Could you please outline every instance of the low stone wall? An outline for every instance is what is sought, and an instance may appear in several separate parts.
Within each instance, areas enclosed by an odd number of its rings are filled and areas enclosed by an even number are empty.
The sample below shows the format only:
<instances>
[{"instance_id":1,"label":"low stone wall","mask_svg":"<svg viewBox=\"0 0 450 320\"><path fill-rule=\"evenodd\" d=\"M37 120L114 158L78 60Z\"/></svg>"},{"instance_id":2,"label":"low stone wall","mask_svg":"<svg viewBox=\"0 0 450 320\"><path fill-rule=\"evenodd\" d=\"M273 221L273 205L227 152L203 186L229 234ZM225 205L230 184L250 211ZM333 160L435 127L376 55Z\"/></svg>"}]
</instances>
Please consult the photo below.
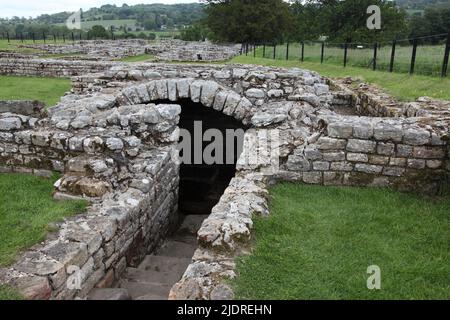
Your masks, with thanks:
<instances>
[{"instance_id":1,"label":"low stone wall","mask_svg":"<svg viewBox=\"0 0 450 320\"><path fill-rule=\"evenodd\" d=\"M89 73L93 73L108 70L115 62L78 61L76 62L51 59L28 59L6 58L0 58L0 75L7 75L30 76L57 77L70 77Z\"/></svg>"},{"instance_id":2,"label":"low stone wall","mask_svg":"<svg viewBox=\"0 0 450 320\"><path fill-rule=\"evenodd\" d=\"M18 53L14 51L8 51L10 50L4 51L0 50L0 59L6 59L4 58L13 59L24 59L39 58L38 55L32 54L26 54Z\"/></svg>"},{"instance_id":3,"label":"low stone wall","mask_svg":"<svg viewBox=\"0 0 450 320\"><path fill-rule=\"evenodd\" d=\"M393 187L400 190L414 190L429 193L436 193L445 182L448 162L447 132L440 130L439 122L430 127L425 118L393 119L370 118L364 117L345 117L333 116L322 118L324 126L323 131L312 138L303 145L294 150L293 154L289 156L284 168L288 171L295 172L293 178L312 184ZM303 172L299 177L298 172Z\"/></svg>"},{"instance_id":4,"label":"low stone wall","mask_svg":"<svg viewBox=\"0 0 450 320\"><path fill-rule=\"evenodd\" d=\"M143 257L161 242L176 223L177 216L175 204L177 199L178 173L168 159L166 152L155 153L155 157L164 157L167 161L156 163L161 167L152 178L165 183L164 188L148 180L146 192L131 188L123 192L111 193L100 202L94 202L85 214L68 219L60 225L58 234L52 234L44 244L36 245L26 252L11 268L0 270L0 281L16 288L29 299L63 299L84 298L93 287L110 287L121 275L127 266L135 266Z\"/></svg>"},{"instance_id":5,"label":"low stone wall","mask_svg":"<svg viewBox=\"0 0 450 320\"><path fill-rule=\"evenodd\" d=\"M160 243L177 223L178 216L177 212L179 175L179 166L174 158L175 146L169 137L176 128L177 115L181 107L173 105L122 107L116 109L120 125L112 119L107 122L104 114L116 105L112 96L96 96L96 105L99 112L97 120L89 126L82 126L82 117L73 123L71 132L54 127L47 118L39 119L11 113L0 113L0 172L20 172L48 176L55 170L64 174L55 185L55 198L63 200L70 199L87 199L92 202L87 213L65 220L57 233L50 235L45 242L35 246L22 255L11 267L0 270L0 282L13 286L30 299L63 299L84 298L93 287L108 287L119 278L127 266L135 266ZM92 110L94 100L89 98L66 101L65 110L56 108L51 114L55 119L72 107L84 105ZM138 124L132 114L133 110L141 112L145 110L154 116ZM139 131L147 121L152 121L149 130ZM153 133L147 138L147 132Z\"/></svg>"},{"instance_id":6,"label":"low stone wall","mask_svg":"<svg viewBox=\"0 0 450 320\"><path fill-rule=\"evenodd\" d=\"M156 56L158 60L165 61L205 61L209 62L216 61L223 61L228 60L240 54L241 45L229 45L215 44L208 42L190 42L179 40L167 40L146 46L146 52Z\"/></svg>"},{"instance_id":7,"label":"low stone wall","mask_svg":"<svg viewBox=\"0 0 450 320\"><path fill-rule=\"evenodd\" d=\"M100 61L110 60L139 55L146 53L153 55L159 60L164 61L221 61L228 60L239 54L241 47L240 45L227 45L215 44L208 42L188 42L180 40L166 40L151 42L143 40L91 40L87 41L77 41L74 43L68 41L67 44L33 44L21 45L21 47L39 50L47 54L82 54L88 59ZM6 54L0 53L0 57L13 57Z\"/></svg>"},{"instance_id":8,"label":"low stone wall","mask_svg":"<svg viewBox=\"0 0 450 320\"><path fill-rule=\"evenodd\" d=\"M27 116L33 116L38 117L42 116L45 108L45 104L41 102L33 100L0 100L0 113L7 113L7 112L19 114Z\"/></svg>"},{"instance_id":9,"label":"low stone wall","mask_svg":"<svg viewBox=\"0 0 450 320\"><path fill-rule=\"evenodd\" d=\"M49 54L82 54L87 56L85 58L99 60L108 60L124 58L124 57L140 55L145 53L145 46L149 43L144 40L126 39L124 40L89 40L77 41L74 43L71 41L67 41L67 44L34 44L22 45L21 47L40 50Z\"/></svg>"}]
</instances>

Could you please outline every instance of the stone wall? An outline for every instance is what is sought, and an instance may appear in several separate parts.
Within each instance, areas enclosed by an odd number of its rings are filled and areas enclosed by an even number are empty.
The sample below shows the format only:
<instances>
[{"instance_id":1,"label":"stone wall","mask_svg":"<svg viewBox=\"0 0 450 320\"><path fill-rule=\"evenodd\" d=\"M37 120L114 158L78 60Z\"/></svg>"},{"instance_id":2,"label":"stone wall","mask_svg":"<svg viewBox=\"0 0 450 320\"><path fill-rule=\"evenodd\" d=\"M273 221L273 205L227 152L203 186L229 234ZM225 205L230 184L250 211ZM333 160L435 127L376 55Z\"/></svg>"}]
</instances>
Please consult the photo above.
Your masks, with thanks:
<instances>
[{"instance_id":1,"label":"stone wall","mask_svg":"<svg viewBox=\"0 0 450 320\"><path fill-rule=\"evenodd\" d=\"M6 58L0 58L0 75L7 75L30 76L57 77L68 77L97 72L104 71L115 64L111 62L79 61L75 62L51 59L28 59Z\"/></svg>"},{"instance_id":2,"label":"stone wall","mask_svg":"<svg viewBox=\"0 0 450 320\"><path fill-rule=\"evenodd\" d=\"M221 61L228 60L239 54L241 47L240 45L227 45L213 44L209 42L189 42L178 40L164 40L152 42L141 40L91 40L89 41L77 41L74 43L68 41L67 44L32 44L22 45L21 47L32 49L39 50L46 54L82 54L83 58L100 61L110 60L139 55L146 53L153 55L157 60L166 61ZM3 53L0 53L1 58Z\"/></svg>"},{"instance_id":3,"label":"stone wall","mask_svg":"<svg viewBox=\"0 0 450 320\"><path fill-rule=\"evenodd\" d=\"M241 45L225 45L215 44L208 42L190 42L179 40L165 40L154 44L148 45L145 51L155 56L158 60L165 61L205 61L209 62L216 61L223 61L228 60L240 54Z\"/></svg>"},{"instance_id":4,"label":"stone wall","mask_svg":"<svg viewBox=\"0 0 450 320\"><path fill-rule=\"evenodd\" d=\"M330 185L349 185L391 187L401 190L413 190L428 193L436 193L446 180L446 169L448 158L446 141L441 139L448 133L440 131L439 125L432 126L428 125L426 119L391 119L359 117L346 117L335 116L322 118L324 127L321 133L308 140L305 144L297 148L288 158L285 169L294 173L302 172L301 176L294 177L308 183Z\"/></svg>"},{"instance_id":5,"label":"stone wall","mask_svg":"<svg viewBox=\"0 0 450 320\"><path fill-rule=\"evenodd\" d=\"M44 103L38 101L28 100L0 100L0 113L5 113L9 112L29 116L33 115L38 117L41 116L44 111L45 105Z\"/></svg>"},{"instance_id":6,"label":"stone wall","mask_svg":"<svg viewBox=\"0 0 450 320\"><path fill-rule=\"evenodd\" d=\"M124 57L140 55L145 53L145 47L149 43L144 40L139 40L129 39L127 40L99 40L77 41L73 43L67 40L67 44L31 44L23 45L20 47L40 50L48 54L79 54L86 55L86 58L98 60L108 60L124 58Z\"/></svg>"},{"instance_id":7,"label":"stone wall","mask_svg":"<svg viewBox=\"0 0 450 320\"><path fill-rule=\"evenodd\" d=\"M115 105L115 97L102 95L95 97L95 104L92 98L66 100L64 110L56 108L50 112L53 120L69 112L71 107L84 107L92 109L95 105L99 114L90 126L82 126L80 117L73 123L70 131L59 129L47 118L35 118L9 113L0 113L0 173L12 172L31 173L48 177L54 170L63 173L61 179L56 182L54 198L62 200L71 199L88 199L91 203L87 213L65 220L58 232L49 236L45 242L35 246L22 255L11 267L0 270L0 282L8 284L18 289L29 299L63 299L84 298L93 287L110 287L114 281L119 279L126 266L135 266L160 243L177 223L177 209L179 169L175 156L175 145L170 138L175 130L180 107L175 105L158 105L124 106L116 109L117 121L111 118L107 123L105 117Z\"/></svg>"}]
</instances>

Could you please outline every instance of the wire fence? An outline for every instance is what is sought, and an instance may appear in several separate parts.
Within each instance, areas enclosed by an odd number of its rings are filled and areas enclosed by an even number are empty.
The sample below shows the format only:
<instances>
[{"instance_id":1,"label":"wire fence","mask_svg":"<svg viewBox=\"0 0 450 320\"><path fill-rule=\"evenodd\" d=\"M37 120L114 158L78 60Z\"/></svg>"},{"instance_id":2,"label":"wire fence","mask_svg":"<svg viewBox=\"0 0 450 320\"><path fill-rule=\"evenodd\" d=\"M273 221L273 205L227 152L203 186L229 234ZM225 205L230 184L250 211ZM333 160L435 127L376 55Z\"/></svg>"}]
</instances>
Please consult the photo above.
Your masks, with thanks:
<instances>
[{"instance_id":1,"label":"wire fence","mask_svg":"<svg viewBox=\"0 0 450 320\"><path fill-rule=\"evenodd\" d=\"M5 40L9 43L13 42L26 43L62 43L79 41L84 40L94 40L95 36L89 31L85 32L85 31L74 32L52 33L41 32L33 33L17 33L11 34L8 32L0 32L0 40ZM106 37L110 39L114 40L119 37L112 31L108 31ZM126 35L132 38L140 38L131 33Z\"/></svg>"},{"instance_id":2,"label":"wire fence","mask_svg":"<svg viewBox=\"0 0 450 320\"><path fill-rule=\"evenodd\" d=\"M265 44L253 45L247 44L243 45L242 53L257 58L265 58L283 60L295 60L325 63L353 67L369 68L373 70L446 77L448 73L448 68L450 48L450 31L448 34L434 35L420 38L395 40L389 43L337 43L306 41L298 43L286 43L281 45ZM431 45L425 43L431 39L441 39L439 44Z\"/></svg>"}]
</instances>

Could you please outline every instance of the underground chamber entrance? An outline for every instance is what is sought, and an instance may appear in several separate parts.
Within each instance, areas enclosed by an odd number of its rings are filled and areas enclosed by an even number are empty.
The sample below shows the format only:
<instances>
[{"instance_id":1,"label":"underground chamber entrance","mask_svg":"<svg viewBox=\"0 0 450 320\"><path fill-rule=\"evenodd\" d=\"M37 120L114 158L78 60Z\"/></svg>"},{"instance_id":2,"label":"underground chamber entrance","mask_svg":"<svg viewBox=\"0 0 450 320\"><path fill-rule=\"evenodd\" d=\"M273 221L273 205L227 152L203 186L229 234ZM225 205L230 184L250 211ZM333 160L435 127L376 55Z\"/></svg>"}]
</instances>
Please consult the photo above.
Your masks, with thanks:
<instances>
[{"instance_id":1,"label":"underground chamber entrance","mask_svg":"<svg viewBox=\"0 0 450 320\"><path fill-rule=\"evenodd\" d=\"M244 133L247 128L239 121L218 111L206 107L199 103L192 102L189 98L177 102L182 108L179 125L181 131L179 145L182 163L180 169L179 202L179 212L183 215L209 215L212 209L218 202L236 172L236 164L242 150Z\"/></svg>"}]
</instances>

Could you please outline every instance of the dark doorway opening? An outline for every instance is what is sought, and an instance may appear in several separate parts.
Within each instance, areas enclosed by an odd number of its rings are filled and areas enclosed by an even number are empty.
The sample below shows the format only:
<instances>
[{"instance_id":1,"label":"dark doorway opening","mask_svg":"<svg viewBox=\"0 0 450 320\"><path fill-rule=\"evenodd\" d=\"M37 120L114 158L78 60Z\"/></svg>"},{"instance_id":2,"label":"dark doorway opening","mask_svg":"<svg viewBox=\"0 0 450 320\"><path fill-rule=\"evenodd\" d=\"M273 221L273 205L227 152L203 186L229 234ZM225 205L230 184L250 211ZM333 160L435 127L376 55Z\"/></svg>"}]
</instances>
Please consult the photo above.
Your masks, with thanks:
<instances>
[{"instance_id":1,"label":"dark doorway opening","mask_svg":"<svg viewBox=\"0 0 450 320\"><path fill-rule=\"evenodd\" d=\"M233 137L234 141L232 144L235 150L230 150L230 142L226 143L227 132L229 137L231 132L242 132L249 128L235 119L211 108L204 107L202 104L193 102L189 99L185 99L175 102L183 107L180 117L179 127L188 131L191 137L191 160L186 163L181 163L180 174L179 199L179 210L182 215L209 215L212 209L218 202L236 172L236 164L240 155L238 150L242 150L242 139L238 138L239 134ZM198 131L199 123L201 123L201 135L200 140L202 153L215 139L208 141L203 141L202 137L207 130L212 129L217 129L221 134L223 138L223 153L224 159L223 164L209 164L201 157L201 163L193 161L197 150L197 157L199 148L195 149L195 143L199 143ZM183 152L179 152L181 156L184 156ZM197 127L196 131L194 128L195 124ZM229 153L232 152L233 158ZM170 103L165 100L164 103ZM225 160L228 155L228 161Z\"/></svg>"}]
</instances>

